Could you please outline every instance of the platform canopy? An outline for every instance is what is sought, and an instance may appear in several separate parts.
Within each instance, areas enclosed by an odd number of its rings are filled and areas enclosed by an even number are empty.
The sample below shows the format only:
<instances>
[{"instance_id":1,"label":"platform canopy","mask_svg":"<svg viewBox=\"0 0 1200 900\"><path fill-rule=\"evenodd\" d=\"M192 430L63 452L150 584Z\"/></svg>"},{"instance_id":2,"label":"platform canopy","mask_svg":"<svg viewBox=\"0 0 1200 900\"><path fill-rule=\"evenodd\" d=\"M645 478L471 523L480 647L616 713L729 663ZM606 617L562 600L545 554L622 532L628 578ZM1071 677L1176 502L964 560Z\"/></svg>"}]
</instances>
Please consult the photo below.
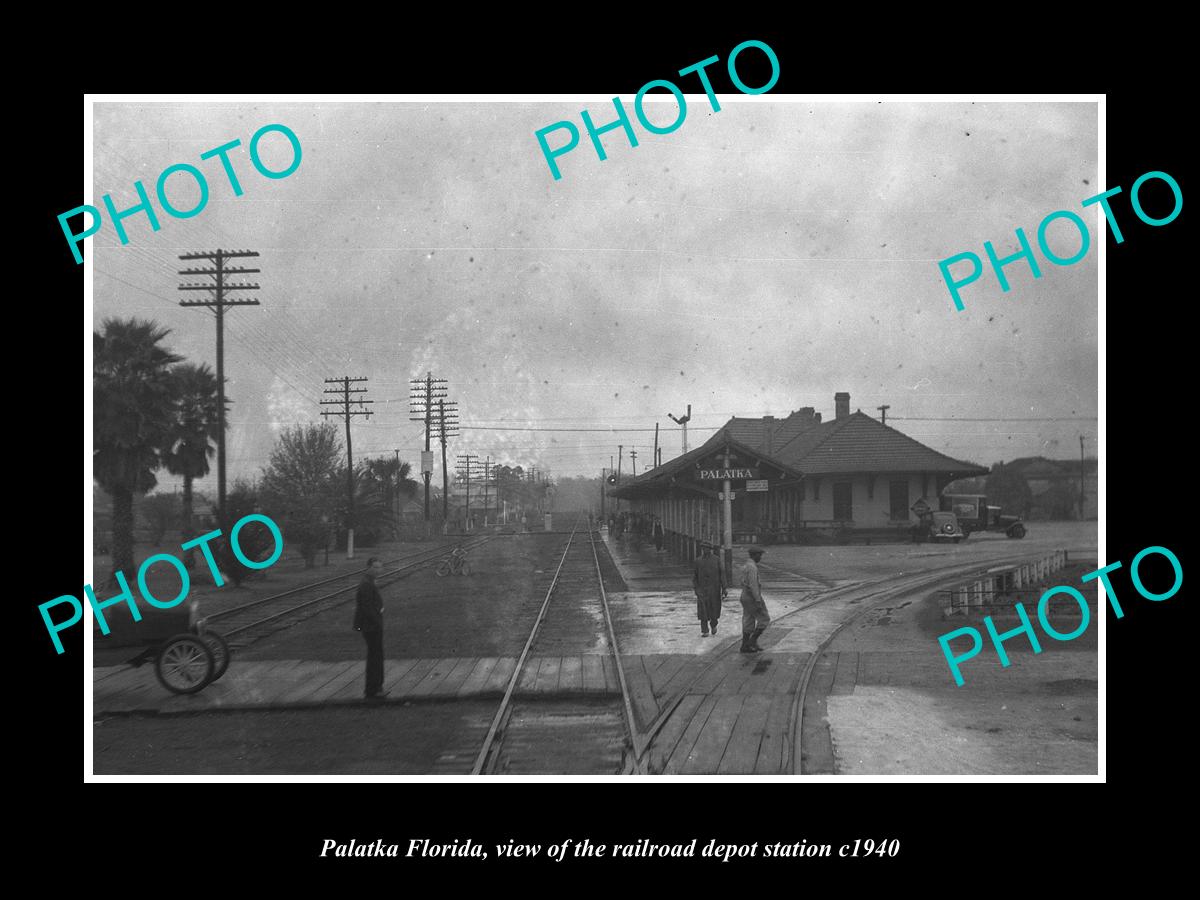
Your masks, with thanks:
<instances>
[{"instance_id":1,"label":"platform canopy","mask_svg":"<svg viewBox=\"0 0 1200 900\"><path fill-rule=\"evenodd\" d=\"M767 481L772 488L798 485L804 477L800 470L766 454L752 446L733 439L727 429L722 429L702 445L655 468L622 482L608 491L608 496L629 500L645 500L685 496L702 496L716 500L727 476L734 492L746 491L746 483L752 481Z\"/></svg>"}]
</instances>

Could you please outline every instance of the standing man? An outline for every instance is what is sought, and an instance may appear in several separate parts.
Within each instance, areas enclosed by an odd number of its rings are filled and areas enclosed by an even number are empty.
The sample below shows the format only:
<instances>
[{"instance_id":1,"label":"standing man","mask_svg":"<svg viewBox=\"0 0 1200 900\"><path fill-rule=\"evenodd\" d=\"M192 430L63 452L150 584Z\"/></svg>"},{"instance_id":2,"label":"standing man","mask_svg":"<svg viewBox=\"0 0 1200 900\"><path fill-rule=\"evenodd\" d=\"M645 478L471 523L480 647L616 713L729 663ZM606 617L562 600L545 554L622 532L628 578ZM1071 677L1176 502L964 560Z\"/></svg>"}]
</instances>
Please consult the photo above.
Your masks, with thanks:
<instances>
[{"instance_id":1,"label":"standing man","mask_svg":"<svg viewBox=\"0 0 1200 900\"><path fill-rule=\"evenodd\" d=\"M743 637L740 653L762 652L763 648L758 645L758 638L771 621L762 597L758 565L764 553L762 549L756 547L749 550L750 559L742 569L741 578L742 593L740 599L743 609L742 623Z\"/></svg>"},{"instance_id":2,"label":"standing man","mask_svg":"<svg viewBox=\"0 0 1200 900\"><path fill-rule=\"evenodd\" d=\"M661 552L663 547L664 537L664 530L660 519L656 514L653 518L652 529L653 539L657 552Z\"/></svg>"},{"instance_id":3,"label":"standing man","mask_svg":"<svg viewBox=\"0 0 1200 900\"><path fill-rule=\"evenodd\" d=\"M719 559L712 554L712 547L704 543L702 556L695 561L693 582L697 600L697 613L700 623L702 637L708 636L710 631L715 636L721 611L721 602L726 593L724 578L723 567Z\"/></svg>"},{"instance_id":4,"label":"standing man","mask_svg":"<svg viewBox=\"0 0 1200 900\"><path fill-rule=\"evenodd\" d=\"M366 672L364 696L367 700L382 698L386 694L382 690L384 674L383 651L383 608L382 599L375 582L383 567L377 557L371 557L357 590L354 628L362 633L367 649Z\"/></svg>"}]
</instances>

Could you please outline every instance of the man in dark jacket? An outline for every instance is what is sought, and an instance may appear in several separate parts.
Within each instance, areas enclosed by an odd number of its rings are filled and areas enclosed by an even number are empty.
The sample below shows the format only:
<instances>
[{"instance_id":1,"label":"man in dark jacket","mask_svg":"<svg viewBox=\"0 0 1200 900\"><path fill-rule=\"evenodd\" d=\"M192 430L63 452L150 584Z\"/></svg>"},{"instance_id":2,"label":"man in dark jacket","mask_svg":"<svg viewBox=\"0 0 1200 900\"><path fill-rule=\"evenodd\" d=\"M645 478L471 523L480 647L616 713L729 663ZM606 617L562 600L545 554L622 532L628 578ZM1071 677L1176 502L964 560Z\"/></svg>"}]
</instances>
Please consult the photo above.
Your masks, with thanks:
<instances>
[{"instance_id":1,"label":"man in dark jacket","mask_svg":"<svg viewBox=\"0 0 1200 900\"><path fill-rule=\"evenodd\" d=\"M716 635L721 609L721 603L726 591L721 561L713 554L710 544L703 544L703 555L695 561L693 580L694 589L697 599L697 613L700 623L702 637L708 637L710 627L712 634Z\"/></svg>"},{"instance_id":2,"label":"man in dark jacket","mask_svg":"<svg viewBox=\"0 0 1200 900\"><path fill-rule=\"evenodd\" d=\"M362 633L367 647L366 676L364 696L369 700L383 697L386 693L382 691L384 673L383 654L383 608L382 599L375 582L383 567L377 557L371 557L356 594L356 610L354 620L354 629Z\"/></svg>"}]
</instances>

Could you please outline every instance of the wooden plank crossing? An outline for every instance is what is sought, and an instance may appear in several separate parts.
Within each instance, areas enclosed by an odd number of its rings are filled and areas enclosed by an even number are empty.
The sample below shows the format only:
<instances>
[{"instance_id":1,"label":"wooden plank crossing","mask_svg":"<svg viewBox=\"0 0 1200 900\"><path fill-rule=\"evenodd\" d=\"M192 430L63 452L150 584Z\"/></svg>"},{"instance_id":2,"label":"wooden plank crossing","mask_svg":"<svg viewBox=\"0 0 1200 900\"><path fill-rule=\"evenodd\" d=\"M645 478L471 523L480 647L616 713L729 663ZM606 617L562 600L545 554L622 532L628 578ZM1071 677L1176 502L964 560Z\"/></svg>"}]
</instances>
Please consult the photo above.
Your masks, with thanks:
<instances>
[{"instance_id":1,"label":"wooden plank crossing","mask_svg":"<svg viewBox=\"0 0 1200 900\"><path fill-rule=\"evenodd\" d=\"M627 685L630 695L631 702L638 728L643 730L658 717L659 709L649 675L644 664L643 657L634 656L623 659Z\"/></svg>"},{"instance_id":2,"label":"wooden plank crossing","mask_svg":"<svg viewBox=\"0 0 1200 900\"><path fill-rule=\"evenodd\" d=\"M830 693L834 695L847 695L852 694L857 680L857 673L859 662L859 654L851 651L841 651L836 654L838 658L836 672Z\"/></svg>"},{"instance_id":3,"label":"wooden plank crossing","mask_svg":"<svg viewBox=\"0 0 1200 900\"><path fill-rule=\"evenodd\" d=\"M754 655L731 653L721 657L679 657L659 663L652 678L660 703L665 710L682 690L683 696L652 739L646 759L651 772L670 774L785 774L792 737L788 734L797 683L810 654L768 652Z\"/></svg>"},{"instance_id":4,"label":"wooden plank crossing","mask_svg":"<svg viewBox=\"0 0 1200 900\"><path fill-rule=\"evenodd\" d=\"M492 657L486 657L475 660L475 664L468 676L459 687L457 696L466 696L482 692L487 683L492 672L499 660Z\"/></svg>"},{"instance_id":5,"label":"wooden plank crossing","mask_svg":"<svg viewBox=\"0 0 1200 900\"><path fill-rule=\"evenodd\" d=\"M827 697L836 676L837 654L827 652L821 655L814 668L803 714L803 732L801 737L803 753L798 774L834 774L835 766L831 735L827 718Z\"/></svg>"},{"instance_id":6,"label":"wooden plank crossing","mask_svg":"<svg viewBox=\"0 0 1200 900\"><path fill-rule=\"evenodd\" d=\"M193 712L207 709L270 708L361 702L365 679L365 661L268 660L244 662L234 659L223 677L194 695L171 695L156 679L153 665L97 668L93 670L93 704L95 713L162 712ZM460 698L501 696L507 687L517 661L509 656L385 660L384 685L388 700L448 701ZM597 654L529 658L515 694L619 694L620 687L613 659ZM636 683L635 701L648 722L659 713L655 693L640 657L626 659L627 677Z\"/></svg>"},{"instance_id":7,"label":"wooden plank crossing","mask_svg":"<svg viewBox=\"0 0 1200 900\"><path fill-rule=\"evenodd\" d=\"M679 770L681 774L710 774L714 772L729 742L733 729L746 697L735 693L729 694L712 695L713 705L686 760L682 762Z\"/></svg>"},{"instance_id":8,"label":"wooden plank crossing","mask_svg":"<svg viewBox=\"0 0 1200 900\"><path fill-rule=\"evenodd\" d=\"M653 737L647 758L651 771L687 774L778 774L787 761L791 738L787 733L793 693L808 654L767 652L763 654L652 654L621 657L638 728L644 732L678 699L677 704ZM363 703L365 661L266 660L245 662L235 659L224 677L195 695L170 695L154 678L153 667L98 669L94 671L94 708L97 714L158 711L163 713L250 708L306 707ZM517 661L511 657L450 657L385 660L384 686L388 701L451 702L458 698L499 697L507 688ZM514 694L519 695L619 696L620 684L612 656L588 653L564 656L529 657ZM819 673L823 685L835 691L852 689L860 670L858 654L828 654ZM889 674L875 659L869 675L882 680ZM463 762L453 754L444 761L448 771Z\"/></svg>"},{"instance_id":9,"label":"wooden plank crossing","mask_svg":"<svg viewBox=\"0 0 1200 900\"><path fill-rule=\"evenodd\" d=\"M605 692L606 686L602 657L595 655L590 654L581 656L581 666L583 690L590 692Z\"/></svg>"},{"instance_id":10,"label":"wooden plank crossing","mask_svg":"<svg viewBox=\"0 0 1200 900\"><path fill-rule=\"evenodd\" d=\"M562 691L578 691L582 689L582 658L578 656L568 656L562 658L560 667L558 689Z\"/></svg>"},{"instance_id":11,"label":"wooden plank crossing","mask_svg":"<svg viewBox=\"0 0 1200 900\"><path fill-rule=\"evenodd\" d=\"M764 694L752 694L745 697L726 747L717 768L717 774L754 774L760 746L763 738L763 727L772 703L772 696Z\"/></svg>"}]
</instances>

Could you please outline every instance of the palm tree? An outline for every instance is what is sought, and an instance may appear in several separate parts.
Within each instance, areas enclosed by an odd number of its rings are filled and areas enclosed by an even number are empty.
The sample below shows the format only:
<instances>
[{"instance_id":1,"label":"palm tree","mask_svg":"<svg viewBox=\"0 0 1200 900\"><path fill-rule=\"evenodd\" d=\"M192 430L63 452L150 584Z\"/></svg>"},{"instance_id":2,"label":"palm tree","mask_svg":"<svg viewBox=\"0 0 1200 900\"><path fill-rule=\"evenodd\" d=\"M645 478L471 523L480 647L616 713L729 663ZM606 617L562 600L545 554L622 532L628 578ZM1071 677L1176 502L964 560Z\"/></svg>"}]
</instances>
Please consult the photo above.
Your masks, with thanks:
<instances>
[{"instance_id":1,"label":"palm tree","mask_svg":"<svg viewBox=\"0 0 1200 900\"><path fill-rule=\"evenodd\" d=\"M411 476L411 464L406 461L401 461L396 457L382 456L365 460L362 466L362 476L382 484L387 505L393 513L397 524L402 506L402 499L412 500L420 486Z\"/></svg>"},{"instance_id":2,"label":"palm tree","mask_svg":"<svg viewBox=\"0 0 1200 900\"><path fill-rule=\"evenodd\" d=\"M216 376L207 365L182 364L171 370L177 409L170 436L163 453L163 462L170 473L183 476L182 521L184 543L196 537L192 532L193 494L193 480L207 475L210 471L209 462L215 451L215 443L219 438L219 394ZM190 570L194 564L194 550L188 550L184 561Z\"/></svg>"},{"instance_id":3,"label":"palm tree","mask_svg":"<svg viewBox=\"0 0 1200 900\"><path fill-rule=\"evenodd\" d=\"M183 359L159 344L170 332L151 320L109 318L103 321L103 332L94 332L93 397L94 401L93 458L94 478L113 499L112 571L129 572L133 567L133 496L149 492L157 483L154 472L161 464L160 450L167 442L174 421L173 383L169 367Z\"/></svg>"}]
</instances>

